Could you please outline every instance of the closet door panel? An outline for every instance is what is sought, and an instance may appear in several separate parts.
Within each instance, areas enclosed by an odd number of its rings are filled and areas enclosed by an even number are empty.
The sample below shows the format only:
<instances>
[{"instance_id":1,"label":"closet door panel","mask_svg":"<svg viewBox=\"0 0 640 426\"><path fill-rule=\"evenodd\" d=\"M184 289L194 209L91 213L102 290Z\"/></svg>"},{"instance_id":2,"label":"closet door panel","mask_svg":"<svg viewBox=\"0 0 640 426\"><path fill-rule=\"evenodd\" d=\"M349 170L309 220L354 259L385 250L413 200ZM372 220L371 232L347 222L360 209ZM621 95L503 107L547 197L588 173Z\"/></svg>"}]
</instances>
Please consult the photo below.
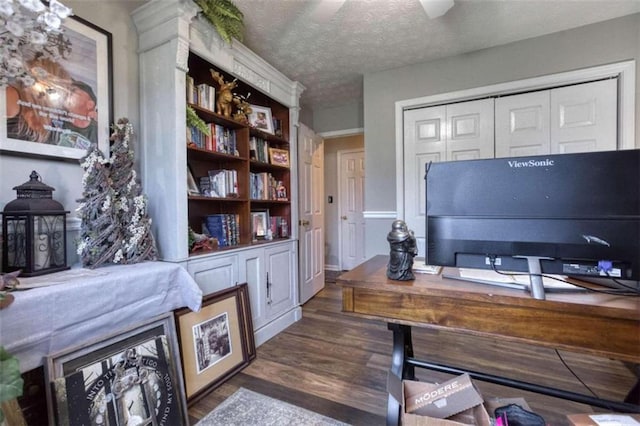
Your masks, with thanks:
<instances>
[{"instance_id":1,"label":"closet door panel","mask_svg":"<svg viewBox=\"0 0 640 426\"><path fill-rule=\"evenodd\" d=\"M550 131L550 91L542 91L501 97L495 100L495 149L497 158L505 157L541 155L550 153L551 136Z\"/></svg>"},{"instance_id":2,"label":"closet door panel","mask_svg":"<svg viewBox=\"0 0 640 426\"><path fill-rule=\"evenodd\" d=\"M406 111L404 115L404 133L405 137L404 152L404 200L405 220L417 236L425 236L425 209L426 205L425 190L425 165L431 162L445 161L446 155L446 109L443 105ZM424 254L424 250L419 249L420 253Z\"/></svg>"},{"instance_id":3,"label":"closet door panel","mask_svg":"<svg viewBox=\"0 0 640 426\"><path fill-rule=\"evenodd\" d=\"M617 79L612 79L564 87L551 90L551 153L568 153L613 150L617 149Z\"/></svg>"},{"instance_id":4,"label":"closet door panel","mask_svg":"<svg viewBox=\"0 0 640 426\"><path fill-rule=\"evenodd\" d=\"M494 157L494 99L483 99L475 101L463 102L446 106L447 128L447 160L464 160Z\"/></svg>"}]
</instances>

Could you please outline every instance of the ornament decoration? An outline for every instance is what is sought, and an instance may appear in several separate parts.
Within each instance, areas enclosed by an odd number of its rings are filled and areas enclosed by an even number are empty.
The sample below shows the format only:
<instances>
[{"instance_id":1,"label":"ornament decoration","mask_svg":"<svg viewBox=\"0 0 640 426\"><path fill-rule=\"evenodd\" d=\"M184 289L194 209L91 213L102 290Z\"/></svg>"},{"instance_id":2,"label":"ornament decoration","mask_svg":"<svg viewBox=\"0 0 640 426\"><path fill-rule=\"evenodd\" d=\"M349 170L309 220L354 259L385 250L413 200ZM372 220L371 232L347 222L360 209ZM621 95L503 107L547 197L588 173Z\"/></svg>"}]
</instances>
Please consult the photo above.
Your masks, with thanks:
<instances>
[{"instance_id":1,"label":"ornament decoration","mask_svg":"<svg viewBox=\"0 0 640 426\"><path fill-rule=\"evenodd\" d=\"M81 161L81 167L84 171L82 179L83 189L83 198L79 199L78 215L81 220L81 229L77 247L77 253L80 257L83 266L93 268L112 261L120 247L120 228L112 201L115 197L110 178L109 162L94 143L89 149L87 154Z\"/></svg>"},{"instance_id":2,"label":"ornament decoration","mask_svg":"<svg viewBox=\"0 0 640 426\"><path fill-rule=\"evenodd\" d=\"M24 86L30 86L34 84L43 70L36 67L32 68L27 64L35 60L48 59L55 61L67 57L71 51L71 45L67 37L63 36L62 22L72 14L72 10L56 0L50 0L47 6L42 0L0 0L0 88L15 80L19 80Z\"/></svg>"},{"instance_id":3,"label":"ornament decoration","mask_svg":"<svg viewBox=\"0 0 640 426\"><path fill-rule=\"evenodd\" d=\"M84 197L80 200L79 215L82 220L81 233L77 248L77 252L81 259L83 266L94 268L106 263L123 264L132 264L147 260L157 260L157 252L155 239L151 231L152 220L147 215L147 200L140 187L134 167L134 155L131 146L133 127L127 118L122 118L113 126L112 141L112 159L111 164L94 144L80 163L84 173L83 177Z\"/></svg>"}]
</instances>

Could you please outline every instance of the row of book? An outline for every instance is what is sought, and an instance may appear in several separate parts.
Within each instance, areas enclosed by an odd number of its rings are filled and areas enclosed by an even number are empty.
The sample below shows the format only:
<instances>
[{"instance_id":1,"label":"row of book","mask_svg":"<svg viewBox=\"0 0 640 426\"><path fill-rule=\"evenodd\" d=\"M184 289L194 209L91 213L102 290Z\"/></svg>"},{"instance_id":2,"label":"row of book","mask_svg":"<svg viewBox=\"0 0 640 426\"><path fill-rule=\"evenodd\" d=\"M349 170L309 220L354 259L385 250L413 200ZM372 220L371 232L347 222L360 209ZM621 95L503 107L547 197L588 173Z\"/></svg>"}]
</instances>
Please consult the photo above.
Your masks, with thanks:
<instances>
[{"instance_id":1,"label":"row of book","mask_svg":"<svg viewBox=\"0 0 640 426\"><path fill-rule=\"evenodd\" d=\"M210 136L206 134L194 127L190 127L190 138L189 142L193 143L196 147L207 150L217 152L238 156L236 133L235 130L229 129L223 126L212 123L208 123Z\"/></svg>"},{"instance_id":2,"label":"row of book","mask_svg":"<svg viewBox=\"0 0 640 426\"><path fill-rule=\"evenodd\" d=\"M206 216L205 222L203 224L203 232L213 238L216 238L218 242L218 247L225 247L237 245L240 243L240 232L239 215L227 213L225 214L215 214Z\"/></svg>"},{"instance_id":3,"label":"row of book","mask_svg":"<svg viewBox=\"0 0 640 426\"><path fill-rule=\"evenodd\" d=\"M267 163L269 162L269 155L268 150L269 146L267 141L259 137L251 136L249 143L250 155L250 160L254 160Z\"/></svg>"},{"instance_id":4,"label":"row of book","mask_svg":"<svg viewBox=\"0 0 640 426\"><path fill-rule=\"evenodd\" d=\"M278 180L270 173L264 172L258 173L250 172L250 199L257 200L280 200L284 201L288 200L287 195L287 190L282 180Z\"/></svg>"},{"instance_id":5,"label":"row of book","mask_svg":"<svg viewBox=\"0 0 640 426\"><path fill-rule=\"evenodd\" d=\"M204 196L213 197L224 198L238 195L238 181L237 170L230 169L220 169L218 170L209 170L207 176L199 177L199 186L200 194Z\"/></svg>"},{"instance_id":6,"label":"row of book","mask_svg":"<svg viewBox=\"0 0 640 426\"><path fill-rule=\"evenodd\" d=\"M186 94L188 103L197 105L208 110L213 111L215 110L215 89L214 87L204 83L196 85L192 76L186 76Z\"/></svg>"}]
</instances>

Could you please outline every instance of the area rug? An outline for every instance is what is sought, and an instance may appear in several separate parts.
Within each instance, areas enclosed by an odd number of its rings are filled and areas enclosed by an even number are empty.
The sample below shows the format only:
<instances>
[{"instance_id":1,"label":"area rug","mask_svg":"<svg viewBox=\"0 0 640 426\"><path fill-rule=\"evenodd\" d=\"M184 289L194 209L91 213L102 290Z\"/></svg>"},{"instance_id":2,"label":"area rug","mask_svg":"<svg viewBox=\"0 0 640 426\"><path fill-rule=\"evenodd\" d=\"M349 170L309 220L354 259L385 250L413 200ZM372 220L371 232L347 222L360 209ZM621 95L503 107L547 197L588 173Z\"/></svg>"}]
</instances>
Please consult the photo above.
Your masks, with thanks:
<instances>
[{"instance_id":1,"label":"area rug","mask_svg":"<svg viewBox=\"0 0 640 426\"><path fill-rule=\"evenodd\" d=\"M348 426L347 424L302 408L263 395L244 388L240 388L196 424L196 426L239 426L252 425L267 426L271 425L276 426L289 425L294 426Z\"/></svg>"}]
</instances>

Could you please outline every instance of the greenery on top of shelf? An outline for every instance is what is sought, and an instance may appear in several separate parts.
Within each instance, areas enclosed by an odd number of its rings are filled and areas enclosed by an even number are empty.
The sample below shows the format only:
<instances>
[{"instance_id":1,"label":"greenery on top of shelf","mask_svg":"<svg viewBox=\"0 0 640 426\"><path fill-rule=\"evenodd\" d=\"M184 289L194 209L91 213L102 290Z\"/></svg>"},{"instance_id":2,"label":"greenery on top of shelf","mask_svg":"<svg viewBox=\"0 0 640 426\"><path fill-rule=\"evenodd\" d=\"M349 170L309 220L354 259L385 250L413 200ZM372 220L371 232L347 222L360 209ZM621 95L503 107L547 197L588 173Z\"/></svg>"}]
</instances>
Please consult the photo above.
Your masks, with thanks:
<instances>
[{"instance_id":1,"label":"greenery on top of shelf","mask_svg":"<svg viewBox=\"0 0 640 426\"><path fill-rule=\"evenodd\" d=\"M210 137L210 130L206 123L204 122L190 106L187 106L186 111L186 121L187 127L194 127L200 131Z\"/></svg>"},{"instance_id":2,"label":"greenery on top of shelf","mask_svg":"<svg viewBox=\"0 0 640 426\"><path fill-rule=\"evenodd\" d=\"M244 26L243 19L243 14L231 0L194 0L197 5L202 9L203 16L212 24L223 40L230 44L234 38L242 42Z\"/></svg>"}]
</instances>

